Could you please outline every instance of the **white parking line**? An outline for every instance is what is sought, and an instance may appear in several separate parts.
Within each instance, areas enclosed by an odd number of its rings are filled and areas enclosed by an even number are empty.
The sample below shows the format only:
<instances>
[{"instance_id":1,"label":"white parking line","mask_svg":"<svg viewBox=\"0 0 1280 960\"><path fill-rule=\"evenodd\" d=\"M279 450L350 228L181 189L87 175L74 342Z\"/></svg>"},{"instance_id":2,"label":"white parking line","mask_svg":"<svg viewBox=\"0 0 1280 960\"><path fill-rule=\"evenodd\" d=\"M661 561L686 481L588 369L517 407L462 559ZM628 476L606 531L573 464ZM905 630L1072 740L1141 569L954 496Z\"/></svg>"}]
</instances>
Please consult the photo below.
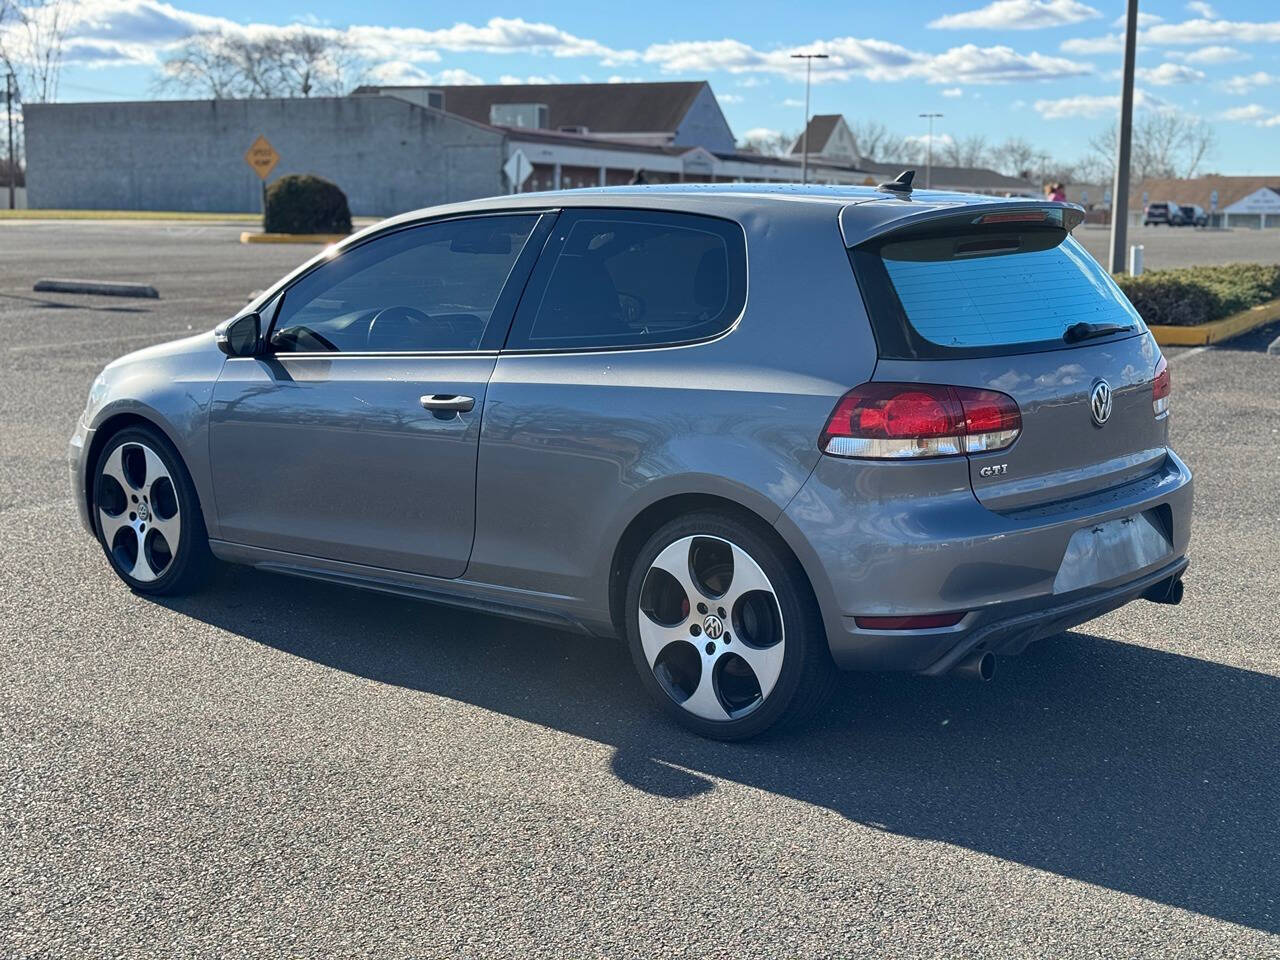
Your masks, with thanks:
<instances>
[{"instance_id":1,"label":"white parking line","mask_svg":"<svg viewBox=\"0 0 1280 960\"><path fill-rule=\"evenodd\" d=\"M1193 348L1183 353L1178 354L1169 359L1169 362L1172 363L1180 359L1196 355L1203 352L1213 349L1214 345L1210 344Z\"/></svg>"}]
</instances>

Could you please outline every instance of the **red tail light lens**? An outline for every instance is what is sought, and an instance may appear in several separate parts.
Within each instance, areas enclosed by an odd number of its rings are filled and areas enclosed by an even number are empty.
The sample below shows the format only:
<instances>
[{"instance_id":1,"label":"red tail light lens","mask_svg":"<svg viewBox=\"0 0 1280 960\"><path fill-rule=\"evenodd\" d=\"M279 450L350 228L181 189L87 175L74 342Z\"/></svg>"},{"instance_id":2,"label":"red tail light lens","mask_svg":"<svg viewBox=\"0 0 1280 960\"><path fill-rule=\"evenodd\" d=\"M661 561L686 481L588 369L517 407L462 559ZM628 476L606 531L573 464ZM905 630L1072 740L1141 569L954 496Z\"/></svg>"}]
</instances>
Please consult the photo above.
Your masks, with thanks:
<instances>
[{"instance_id":1,"label":"red tail light lens","mask_svg":"<svg viewBox=\"0 0 1280 960\"><path fill-rule=\"evenodd\" d=\"M1171 389L1171 379L1167 361L1162 355L1156 366L1153 387L1153 411L1156 418L1167 416Z\"/></svg>"},{"instance_id":2,"label":"red tail light lens","mask_svg":"<svg viewBox=\"0 0 1280 960\"><path fill-rule=\"evenodd\" d=\"M867 383L850 391L839 400L820 437L819 446L824 453L844 457L890 459L947 456L1001 449L1011 445L1021 431L1021 412L1012 397L993 391L933 384Z\"/></svg>"}]
</instances>

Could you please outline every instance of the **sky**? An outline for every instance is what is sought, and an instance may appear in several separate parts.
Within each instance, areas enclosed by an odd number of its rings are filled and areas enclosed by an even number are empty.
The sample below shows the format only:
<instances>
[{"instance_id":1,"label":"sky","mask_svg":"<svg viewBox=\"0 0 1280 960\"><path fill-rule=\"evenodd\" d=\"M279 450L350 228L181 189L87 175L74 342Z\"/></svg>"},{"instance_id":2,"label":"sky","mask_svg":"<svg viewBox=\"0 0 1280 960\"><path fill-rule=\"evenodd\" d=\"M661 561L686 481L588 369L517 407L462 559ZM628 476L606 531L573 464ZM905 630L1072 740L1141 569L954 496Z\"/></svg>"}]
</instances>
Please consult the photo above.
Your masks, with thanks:
<instances>
[{"instance_id":1,"label":"sky","mask_svg":"<svg viewBox=\"0 0 1280 960\"><path fill-rule=\"evenodd\" d=\"M159 61L191 32L211 28L254 33L296 23L343 32L375 63L372 80L409 83L626 81L707 79L739 138L756 129L798 133L803 119L804 72L793 51L825 52L831 59L814 63L812 113L843 113L850 121L877 120L901 135L924 134L923 112L941 113L935 133L960 139L980 133L993 143L1016 134L1064 163L1084 155L1089 139L1112 123L1119 109L1123 0L916 0L910 3L647 0L564 0L499 6L483 0L457 5L387 0L177 0L86 0L74 4L59 92L60 101L151 98ZM1218 142L1202 169L1231 174L1280 174L1280 0L1142 0L1137 92L1140 109L1173 111L1212 122Z\"/></svg>"}]
</instances>

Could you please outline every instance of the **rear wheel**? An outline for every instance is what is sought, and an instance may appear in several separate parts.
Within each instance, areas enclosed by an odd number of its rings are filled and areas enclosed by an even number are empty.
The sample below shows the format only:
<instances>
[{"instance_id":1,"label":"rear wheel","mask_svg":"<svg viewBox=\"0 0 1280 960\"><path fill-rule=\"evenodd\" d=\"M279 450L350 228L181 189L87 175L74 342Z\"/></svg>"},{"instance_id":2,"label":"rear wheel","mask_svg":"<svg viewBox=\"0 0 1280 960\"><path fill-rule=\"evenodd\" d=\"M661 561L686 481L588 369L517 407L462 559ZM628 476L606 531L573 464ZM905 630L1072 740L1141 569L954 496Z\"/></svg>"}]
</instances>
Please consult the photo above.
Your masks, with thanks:
<instances>
[{"instance_id":1,"label":"rear wheel","mask_svg":"<svg viewBox=\"0 0 1280 960\"><path fill-rule=\"evenodd\" d=\"M642 681L660 707L680 724L704 736L729 740L751 737L780 722L794 722L811 715L830 692L834 671L816 602L799 564L767 533L737 519L704 512L672 521L655 533L638 554L628 585L626 618L630 648Z\"/></svg>"},{"instance_id":2,"label":"rear wheel","mask_svg":"<svg viewBox=\"0 0 1280 960\"><path fill-rule=\"evenodd\" d=\"M153 429L132 426L115 434L104 446L94 467L93 512L99 540L113 569L130 588L141 593L157 595L184 593L198 586L206 577L211 558L204 524L194 487L180 458L168 440Z\"/></svg>"}]
</instances>

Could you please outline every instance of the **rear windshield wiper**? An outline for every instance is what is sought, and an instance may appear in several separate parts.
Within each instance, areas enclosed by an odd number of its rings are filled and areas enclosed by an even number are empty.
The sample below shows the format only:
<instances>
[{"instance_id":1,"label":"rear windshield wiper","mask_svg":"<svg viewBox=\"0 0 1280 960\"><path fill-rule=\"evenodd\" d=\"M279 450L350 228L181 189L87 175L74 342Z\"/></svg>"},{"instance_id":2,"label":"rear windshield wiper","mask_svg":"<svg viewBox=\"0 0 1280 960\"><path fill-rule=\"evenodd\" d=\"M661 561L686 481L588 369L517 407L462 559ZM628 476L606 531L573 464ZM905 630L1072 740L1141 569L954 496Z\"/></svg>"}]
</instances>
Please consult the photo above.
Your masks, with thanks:
<instances>
[{"instance_id":1,"label":"rear windshield wiper","mask_svg":"<svg viewBox=\"0 0 1280 960\"><path fill-rule=\"evenodd\" d=\"M1067 327L1062 338L1066 343L1074 343L1090 339L1118 333L1131 332L1135 329L1133 325L1110 323L1078 322Z\"/></svg>"}]
</instances>

